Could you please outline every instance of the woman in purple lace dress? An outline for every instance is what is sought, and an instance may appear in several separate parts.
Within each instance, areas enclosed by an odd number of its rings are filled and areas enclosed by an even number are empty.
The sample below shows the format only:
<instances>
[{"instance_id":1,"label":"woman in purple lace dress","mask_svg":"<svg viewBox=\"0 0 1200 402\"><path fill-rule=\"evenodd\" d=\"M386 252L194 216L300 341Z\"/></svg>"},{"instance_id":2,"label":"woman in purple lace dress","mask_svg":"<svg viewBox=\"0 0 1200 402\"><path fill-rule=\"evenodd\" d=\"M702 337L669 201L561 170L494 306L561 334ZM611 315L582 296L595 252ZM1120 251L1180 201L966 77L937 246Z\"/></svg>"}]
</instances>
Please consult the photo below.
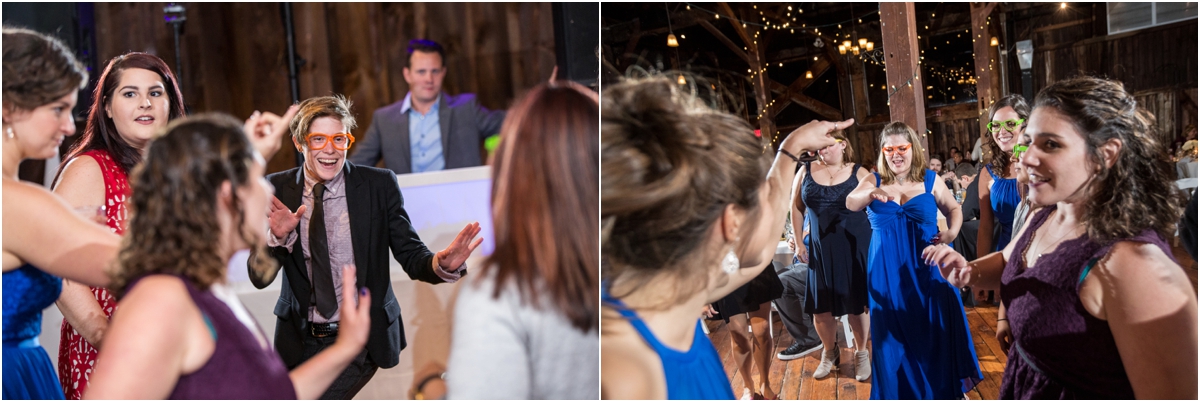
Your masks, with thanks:
<instances>
[{"instance_id":1,"label":"woman in purple lace dress","mask_svg":"<svg viewBox=\"0 0 1200 402\"><path fill-rule=\"evenodd\" d=\"M1192 285L1172 255L1166 239L1172 236L1183 205L1170 179L1170 164L1159 156L1167 151L1154 132L1154 117L1137 106L1136 100L1117 82L1087 77L1058 81L1040 92L1021 142L1029 147L1019 161L1029 180L1031 203L1046 206L1036 213L1005 249L969 262L946 246L931 246L925 250L924 258L941 266L941 271L953 285L1000 288L1013 338L999 396L1003 399L1197 399L1197 301Z\"/></svg>"}]
</instances>

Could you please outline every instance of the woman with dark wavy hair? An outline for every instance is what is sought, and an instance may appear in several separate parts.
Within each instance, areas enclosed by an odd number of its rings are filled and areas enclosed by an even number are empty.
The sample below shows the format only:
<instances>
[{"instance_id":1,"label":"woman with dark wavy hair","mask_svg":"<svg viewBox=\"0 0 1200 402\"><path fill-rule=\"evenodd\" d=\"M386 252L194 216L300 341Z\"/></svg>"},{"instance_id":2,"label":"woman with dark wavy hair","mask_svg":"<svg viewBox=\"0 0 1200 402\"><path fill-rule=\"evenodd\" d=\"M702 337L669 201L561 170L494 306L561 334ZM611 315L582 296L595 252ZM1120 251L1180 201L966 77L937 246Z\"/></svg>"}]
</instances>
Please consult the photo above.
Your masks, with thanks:
<instances>
[{"instance_id":1,"label":"woman with dark wavy hair","mask_svg":"<svg viewBox=\"0 0 1200 402\"><path fill-rule=\"evenodd\" d=\"M208 115L172 121L164 135L151 142L143 162L132 173L131 215L110 286L123 305L114 315L86 397L92 399L309 399L318 397L363 348L368 335L370 294L365 290L345 293L337 342L290 373L258 325L225 282L228 262L237 250L255 249L249 268L265 272L276 264L265 251L267 210L273 189L264 177L265 161L238 122L225 115ZM356 290L354 266L343 266L344 287ZM276 144L287 125L280 123L275 138Z\"/></svg>"},{"instance_id":2,"label":"woman with dark wavy hair","mask_svg":"<svg viewBox=\"0 0 1200 402\"><path fill-rule=\"evenodd\" d=\"M829 132L848 127L853 121L833 122L815 121L801 127L782 140L777 156L763 150L748 124L739 117L713 109L670 79L661 76L624 82L604 89L602 104L601 129L602 309L601 397L617 399L734 399L733 390L715 348L701 329L700 314L705 307L758 275L773 255L775 241L783 230L793 178L801 152L816 150L835 143Z\"/></svg>"},{"instance_id":3,"label":"woman with dark wavy hair","mask_svg":"<svg viewBox=\"0 0 1200 402\"><path fill-rule=\"evenodd\" d=\"M977 236L977 252L980 256L1005 248L1011 237L1015 210L1022 199L1016 178L1015 165L1012 160L1013 150L1026 127L1029 114L1029 106L1020 94L1010 94L989 106L987 131L982 137L984 163L979 176L980 225Z\"/></svg>"},{"instance_id":4,"label":"woman with dark wavy hair","mask_svg":"<svg viewBox=\"0 0 1200 402\"><path fill-rule=\"evenodd\" d=\"M124 222L128 216L125 202L130 195L127 175L134 165L140 162L150 140L172 120L184 116L184 105L176 80L164 61L153 55L135 52L116 57L111 60L97 82L85 132L63 160L59 170L59 177L53 191L78 210L97 211L102 209L107 227L120 236L124 231ZM107 288L89 287L64 280L62 293L56 304L64 315L59 348L58 375L67 399L80 399L86 390L99 347L111 316L117 305Z\"/></svg>"},{"instance_id":5,"label":"woman with dark wavy hair","mask_svg":"<svg viewBox=\"0 0 1200 402\"><path fill-rule=\"evenodd\" d=\"M3 399L63 399L62 391L47 353L38 342L43 310L58 298L63 277L93 286L104 286L109 283L103 269L116 254L118 238L107 230L75 213L68 204L39 185L20 182L17 177L20 162L25 159L43 159L53 156L64 138L76 132L72 110L77 101L78 92L87 83L87 72L60 40L30 30L4 27L3 32L3 135L3 286L3 395Z\"/></svg>"},{"instance_id":6,"label":"woman with dark wavy hair","mask_svg":"<svg viewBox=\"0 0 1200 402\"><path fill-rule=\"evenodd\" d=\"M460 288L455 307L452 340L447 372L448 398L456 399L598 399L599 372L591 369L599 365L598 314L598 288L599 260L598 245L599 109L595 92L562 81L536 86L510 109L501 131L502 140L492 163L492 199L496 249L480 272Z\"/></svg>"},{"instance_id":7,"label":"woman with dark wavy hair","mask_svg":"<svg viewBox=\"0 0 1200 402\"><path fill-rule=\"evenodd\" d=\"M1166 244L1180 215L1182 198L1171 179L1170 163L1161 157L1166 148L1154 133L1154 119L1119 82L1083 76L1053 83L1038 94L1022 142L1030 147L1019 160L1030 179L1029 195L1033 204L1046 205L1023 226L1013 242L1002 251L971 261L942 245L927 247L924 256L941 267L941 273L957 286L999 287L1013 339L1001 387L1001 399L1197 399L1197 309L1195 291Z\"/></svg>"}]
</instances>

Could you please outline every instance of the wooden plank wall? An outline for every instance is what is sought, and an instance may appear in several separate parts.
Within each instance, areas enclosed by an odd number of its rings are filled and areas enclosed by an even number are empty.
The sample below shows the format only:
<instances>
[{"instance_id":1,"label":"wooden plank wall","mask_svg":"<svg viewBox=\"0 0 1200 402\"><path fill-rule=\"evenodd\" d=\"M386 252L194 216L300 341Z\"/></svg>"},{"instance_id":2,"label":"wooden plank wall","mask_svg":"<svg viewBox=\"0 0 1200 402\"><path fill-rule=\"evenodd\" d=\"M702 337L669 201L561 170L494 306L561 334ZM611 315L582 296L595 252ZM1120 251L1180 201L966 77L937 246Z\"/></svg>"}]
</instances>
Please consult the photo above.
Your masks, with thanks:
<instances>
[{"instance_id":1,"label":"wooden plank wall","mask_svg":"<svg viewBox=\"0 0 1200 402\"><path fill-rule=\"evenodd\" d=\"M375 109L402 100L408 89L401 72L407 61L407 41L422 36L439 42L446 48L448 69L443 88L449 93L474 92L485 107L504 110L524 91L549 78L555 63L553 19L550 3L294 3L293 8L297 54L306 62L299 71L301 99L338 92L351 97L359 126L354 135L363 136ZM279 3L182 3L187 9L187 20L181 44L183 50L182 93L192 113L221 111L244 119L256 110L283 112L291 102L284 31ZM95 6L97 55L102 69L109 59L131 50L156 54L175 69L172 29L164 23L163 3L99 3ZM294 152L281 152L268 164L269 173L295 166Z\"/></svg>"}]
</instances>

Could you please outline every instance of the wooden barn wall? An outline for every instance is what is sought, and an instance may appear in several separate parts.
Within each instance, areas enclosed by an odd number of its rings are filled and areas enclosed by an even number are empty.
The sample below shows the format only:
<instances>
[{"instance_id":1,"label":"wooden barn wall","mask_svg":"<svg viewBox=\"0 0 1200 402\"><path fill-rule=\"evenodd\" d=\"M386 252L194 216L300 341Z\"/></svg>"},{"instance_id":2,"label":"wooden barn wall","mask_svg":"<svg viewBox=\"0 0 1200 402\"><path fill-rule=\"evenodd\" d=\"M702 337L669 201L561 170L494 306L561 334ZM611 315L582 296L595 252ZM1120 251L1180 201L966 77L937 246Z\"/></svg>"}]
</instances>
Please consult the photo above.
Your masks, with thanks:
<instances>
[{"instance_id":1,"label":"wooden barn wall","mask_svg":"<svg viewBox=\"0 0 1200 402\"><path fill-rule=\"evenodd\" d=\"M407 60L406 49L408 40L422 36L439 42L447 49L445 89L448 93L476 92L482 106L502 110L527 89L548 79L555 63L553 20L550 3L293 3L297 56L306 62L299 70L300 99L340 92L352 99L358 127L353 133L361 138L369 127L374 109L401 100L408 90L402 72ZM182 3L188 10L182 45L182 93L191 113L225 112L243 119L256 110L282 112L291 102L282 14L279 3ZM95 7L97 58L101 68L113 57L133 50L156 54L175 70L175 49L171 27L164 23L163 3L98 3ZM270 173L295 166L294 152L279 152L267 167ZM284 149L292 149L288 139Z\"/></svg>"}]
</instances>

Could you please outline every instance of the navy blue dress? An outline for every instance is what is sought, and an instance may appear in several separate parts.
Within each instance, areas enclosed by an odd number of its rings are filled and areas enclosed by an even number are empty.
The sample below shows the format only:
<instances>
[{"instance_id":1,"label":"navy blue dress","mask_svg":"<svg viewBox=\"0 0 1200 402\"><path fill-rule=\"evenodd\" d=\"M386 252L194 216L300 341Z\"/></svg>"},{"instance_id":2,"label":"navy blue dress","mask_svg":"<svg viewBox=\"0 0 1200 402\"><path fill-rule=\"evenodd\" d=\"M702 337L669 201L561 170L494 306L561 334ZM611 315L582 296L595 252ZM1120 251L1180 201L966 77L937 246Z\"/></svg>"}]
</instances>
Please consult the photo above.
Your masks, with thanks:
<instances>
[{"instance_id":1,"label":"navy blue dress","mask_svg":"<svg viewBox=\"0 0 1200 402\"><path fill-rule=\"evenodd\" d=\"M992 178L990 188L990 203L995 219L999 222L993 242L993 251L1003 250L1011 240L1014 216L1018 205L1021 201L1016 178L1006 179L997 175L990 164L985 166Z\"/></svg>"},{"instance_id":2,"label":"navy blue dress","mask_svg":"<svg viewBox=\"0 0 1200 402\"><path fill-rule=\"evenodd\" d=\"M38 343L41 327L42 311L56 301L62 289L62 280L31 265L27 264L21 267L3 274L2 318L3 322L3 399L9 400L18 399L64 399L64 394L46 350Z\"/></svg>"},{"instance_id":3,"label":"navy blue dress","mask_svg":"<svg viewBox=\"0 0 1200 402\"><path fill-rule=\"evenodd\" d=\"M973 343L958 291L921 259L921 253L937 233L937 208L932 189L936 176L933 171L926 171L925 192L900 205L894 201L884 202L874 200L866 207L873 232L870 245L868 269L872 347L872 378L871 399L960 399L982 379Z\"/></svg>"},{"instance_id":4,"label":"navy blue dress","mask_svg":"<svg viewBox=\"0 0 1200 402\"><path fill-rule=\"evenodd\" d=\"M846 196L860 184L857 175L860 165L854 163L852 172L848 180L832 186L821 185L812 179L811 166L802 183L801 198L807 210L805 221L810 234L807 290L808 296L805 301L805 312L812 314L830 313L835 317L851 314L862 314L868 304L866 267L871 236L871 228L865 211L851 211L846 208Z\"/></svg>"}]
</instances>

